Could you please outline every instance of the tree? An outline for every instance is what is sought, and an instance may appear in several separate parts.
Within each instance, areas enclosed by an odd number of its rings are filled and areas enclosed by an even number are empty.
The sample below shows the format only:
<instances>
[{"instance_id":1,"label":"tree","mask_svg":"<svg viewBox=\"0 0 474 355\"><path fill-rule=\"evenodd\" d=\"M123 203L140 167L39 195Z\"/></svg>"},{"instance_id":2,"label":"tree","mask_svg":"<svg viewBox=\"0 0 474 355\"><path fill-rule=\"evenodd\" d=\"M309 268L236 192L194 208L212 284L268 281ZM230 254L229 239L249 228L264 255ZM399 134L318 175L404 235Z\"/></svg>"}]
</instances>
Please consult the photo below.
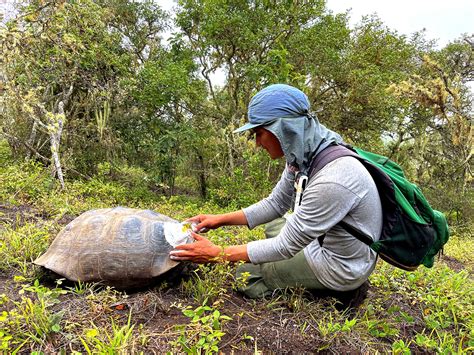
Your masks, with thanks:
<instances>
[{"instance_id":1,"label":"tree","mask_svg":"<svg viewBox=\"0 0 474 355\"><path fill-rule=\"evenodd\" d=\"M44 161L44 136L48 137L54 169L63 186L60 157L60 146L63 129L71 126L68 121L80 126L90 114L96 103L97 98L110 96L118 76L128 70L130 58L122 49L119 37L108 31L107 24L108 13L91 0L85 0L80 3L74 2L54 1L45 3L41 1L32 1L21 8L17 17L7 24L1 33L2 60L5 75L8 112L13 113L14 123L3 129L5 134L14 145L19 143ZM37 135L37 128L41 134Z\"/></svg>"},{"instance_id":2,"label":"tree","mask_svg":"<svg viewBox=\"0 0 474 355\"><path fill-rule=\"evenodd\" d=\"M214 119L212 123L222 129L222 139L227 153L222 165L227 173L232 174L235 167L234 159L242 154L236 154L239 150L239 143L233 139L232 130L241 123L251 96L256 90L271 82L284 80L293 81L291 70L285 61L287 43L292 37L317 20L324 10L324 2L319 0L307 1L238 1L218 0L206 1L184 0L178 2L177 24L197 57L201 68L201 74L206 80L211 97L212 110L207 114ZM213 84L212 75L218 70L223 70L226 77L225 85L220 92Z\"/></svg>"},{"instance_id":3,"label":"tree","mask_svg":"<svg viewBox=\"0 0 474 355\"><path fill-rule=\"evenodd\" d=\"M409 42L405 37L388 28L376 17L366 17L351 31L347 30L345 16L339 15L333 18L327 17L319 25L309 29L304 39L297 41L306 43L303 51L298 51L296 46L292 52L308 78L308 94L313 107L319 111L318 115L323 123L335 130L342 133L348 141L361 146L367 146L374 150L383 148L382 136L395 130L403 118L403 107L395 97L386 92L391 84L405 80L416 67L416 57L420 49L417 43Z\"/></svg>"},{"instance_id":4,"label":"tree","mask_svg":"<svg viewBox=\"0 0 474 355\"><path fill-rule=\"evenodd\" d=\"M474 132L472 124L472 91L466 84L472 80L472 70L473 66L472 47L469 41L460 40L449 44L441 50L431 50L420 56L418 71L412 73L409 78L391 87L391 92L408 107L406 120L415 123L407 134L409 138L406 142L404 149L409 156L417 180L432 192L432 198L441 209L453 211L459 219L472 217L472 171L471 167L473 154Z\"/></svg>"},{"instance_id":5,"label":"tree","mask_svg":"<svg viewBox=\"0 0 474 355\"><path fill-rule=\"evenodd\" d=\"M467 187L468 182L472 179L472 172L470 168L473 153L474 133L471 114L472 110L472 99L465 95L467 88L463 86L461 78L457 75L452 77L436 62L430 57L425 55L422 63L423 75L413 75L407 80L392 88L396 95L403 98L408 98L414 105L418 105L431 113L430 119L427 123L425 133L436 134L441 138L441 146L436 147L442 149L443 153L439 158L451 162L440 178L444 180L459 180L463 190ZM438 162L438 166L444 165Z\"/></svg>"}]
</instances>

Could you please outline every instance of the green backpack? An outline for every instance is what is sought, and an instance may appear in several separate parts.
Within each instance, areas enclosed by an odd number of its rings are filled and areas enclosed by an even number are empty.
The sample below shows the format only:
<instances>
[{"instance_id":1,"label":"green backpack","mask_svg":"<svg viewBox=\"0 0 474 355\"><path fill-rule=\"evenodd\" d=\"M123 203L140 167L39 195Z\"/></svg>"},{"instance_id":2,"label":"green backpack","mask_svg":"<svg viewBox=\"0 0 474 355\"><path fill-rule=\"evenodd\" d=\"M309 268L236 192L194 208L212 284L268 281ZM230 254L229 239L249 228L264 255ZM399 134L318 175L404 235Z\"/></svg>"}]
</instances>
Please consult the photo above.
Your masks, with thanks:
<instances>
[{"instance_id":1,"label":"green backpack","mask_svg":"<svg viewBox=\"0 0 474 355\"><path fill-rule=\"evenodd\" d=\"M449 239L449 230L445 216L441 212L433 210L418 187L406 179L401 167L388 158L357 148L339 145L332 145L322 151L313 160L309 175L313 176L328 163L342 156L351 156L357 158L370 173L377 187L383 208L383 223L382 232L379 240L375 242L368 236L343 221L338 224L351 234L377 252L382 259L397 267L408 271L412 271L422 264L427 267L433 266L435 256L442 250L443 246Z\"/></svg>"}]
</instances>

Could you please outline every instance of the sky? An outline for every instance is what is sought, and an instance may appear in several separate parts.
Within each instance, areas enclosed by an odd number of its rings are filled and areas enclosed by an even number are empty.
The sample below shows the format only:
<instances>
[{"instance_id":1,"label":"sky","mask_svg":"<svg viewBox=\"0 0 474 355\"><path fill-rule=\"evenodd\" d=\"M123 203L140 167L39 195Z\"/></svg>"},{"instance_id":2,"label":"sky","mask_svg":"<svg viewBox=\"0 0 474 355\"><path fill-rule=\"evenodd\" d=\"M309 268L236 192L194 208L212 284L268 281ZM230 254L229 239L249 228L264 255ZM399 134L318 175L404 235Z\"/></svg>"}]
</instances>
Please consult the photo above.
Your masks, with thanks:
<instances>
[{"instance_id":1,"label":"sky","mask_svg":"<svg viewBox=\"0 0 474 355\"><path fill-rule=\"evenodd\" d=\"M425 29L427 39L437 39L439 47L442 47L451 41L460 37L463 33L474 34L474 0L398 0L394 1L380 0L327 0L327 8L336 13L344 12L350 8L350 24L352 28L365 15L376 13L388 27L406 35Z\"/></svg>"}]
</instances>

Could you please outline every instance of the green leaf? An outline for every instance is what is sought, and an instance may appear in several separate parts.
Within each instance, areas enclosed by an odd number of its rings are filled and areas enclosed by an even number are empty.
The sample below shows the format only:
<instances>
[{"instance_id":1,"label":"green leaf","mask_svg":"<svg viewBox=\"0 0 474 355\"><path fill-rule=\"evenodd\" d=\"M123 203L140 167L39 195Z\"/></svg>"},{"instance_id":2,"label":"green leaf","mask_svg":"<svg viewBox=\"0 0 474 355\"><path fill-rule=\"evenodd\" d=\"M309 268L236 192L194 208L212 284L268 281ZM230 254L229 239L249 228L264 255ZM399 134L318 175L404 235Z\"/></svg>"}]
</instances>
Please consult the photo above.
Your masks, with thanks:
<instances>
[{"instance_id":1,"label":"green leaf","mask_svg":"<svg viewBox=\"0 0 474 355\"><path fill-rule=\"evenodd\" d=\"M195 312L191 310L183 310L183 314L187 317L191 318L195 316Z\"/></svg>"},{"instance_id":2,"label":"green leaf","mask_svg":"<svg viewBox=\"0 0 474 355\"><path fill-rule=\"evenodd\" d=\"M98 330L94 328L95 329L89 329L86 333L86 337L89 338L93 338L97 337L98 333Z\"/></svg>"}]
</instances>

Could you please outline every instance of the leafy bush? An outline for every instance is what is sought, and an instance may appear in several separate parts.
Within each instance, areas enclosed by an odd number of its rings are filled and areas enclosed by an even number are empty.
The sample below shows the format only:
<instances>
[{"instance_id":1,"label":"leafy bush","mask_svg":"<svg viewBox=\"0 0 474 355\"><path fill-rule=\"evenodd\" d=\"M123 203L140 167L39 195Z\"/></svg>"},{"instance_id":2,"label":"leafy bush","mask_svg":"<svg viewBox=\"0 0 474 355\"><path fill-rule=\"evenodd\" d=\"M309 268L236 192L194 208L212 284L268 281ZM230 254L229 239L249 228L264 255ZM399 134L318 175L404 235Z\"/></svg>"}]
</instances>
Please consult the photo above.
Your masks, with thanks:
<instances>
[{"instance_id":1,"label":"leafy bush","mask_svg":"<svg viewBox=\"0 0 474 355\"><path fill-rule=\"evenodd\" d=\"M0 166L5 166L12 160L11 151L6 140L1 140L0 138Z\"/></svg>"},{"instance_id":2,"label":"leafy bush","mask_svg":"<svg viewBox=\"0 0 474 355\"><path fill-rule=\"evenodd\" d=\"M446 213L449 225L462 225L468 223L472 223L474 220L474 189L466 189L465 191L461 191L448 182L441 184L441 183L431 187L422 189L423 190L433 207Z\"/></svg>"},{"instance_id":3,"label":"leafy bush","mask_svg":"<svg viewBox=\"0 0 474 355\"><path fill-rule=\"evenodd\" d=\"M173 345L188 354L201 354L203 350L205 354L214 354L219 352L218 346L221 339L225 334L222 329L225 322L232 320L229 316L224 315L218 310L208 306L205 302L194 310L189 306L182 310L183 314L191 320L186 326L175 326L180 334L176 341L172 342Z\"/></svg>"},{"instance_id":4,"label":"leafy bush","mask_svg":"<svg viewBox=\"0 0 474 355\"><path fill-rule=\"evenodd\" d=\"M1 166L0 177L0 200L13 204L17 204L21 201L31 201L39 199L45 194L49 193L55 187L55 182L51 177L49 172L39 163L32 161L20 162Z\"/></svg>"},{"instance_id":5,"label":"leafy bush","mask_svg":"<svg viewBox=\"0 0 474 355\"><path fill-rule=\"evenodd\" d=\"M232 175L225 175L220 177L216 182L214 187L210 189L210 200L216 203L220 206L231 206L235 208L241 208L252 204L267 196L271 191L281 172L281 161L272 161L265 153L261 152L257 153L248 150L244 152L243 158L245 162L244 167L236 167Z\"/></svg>"}]
</instances>

